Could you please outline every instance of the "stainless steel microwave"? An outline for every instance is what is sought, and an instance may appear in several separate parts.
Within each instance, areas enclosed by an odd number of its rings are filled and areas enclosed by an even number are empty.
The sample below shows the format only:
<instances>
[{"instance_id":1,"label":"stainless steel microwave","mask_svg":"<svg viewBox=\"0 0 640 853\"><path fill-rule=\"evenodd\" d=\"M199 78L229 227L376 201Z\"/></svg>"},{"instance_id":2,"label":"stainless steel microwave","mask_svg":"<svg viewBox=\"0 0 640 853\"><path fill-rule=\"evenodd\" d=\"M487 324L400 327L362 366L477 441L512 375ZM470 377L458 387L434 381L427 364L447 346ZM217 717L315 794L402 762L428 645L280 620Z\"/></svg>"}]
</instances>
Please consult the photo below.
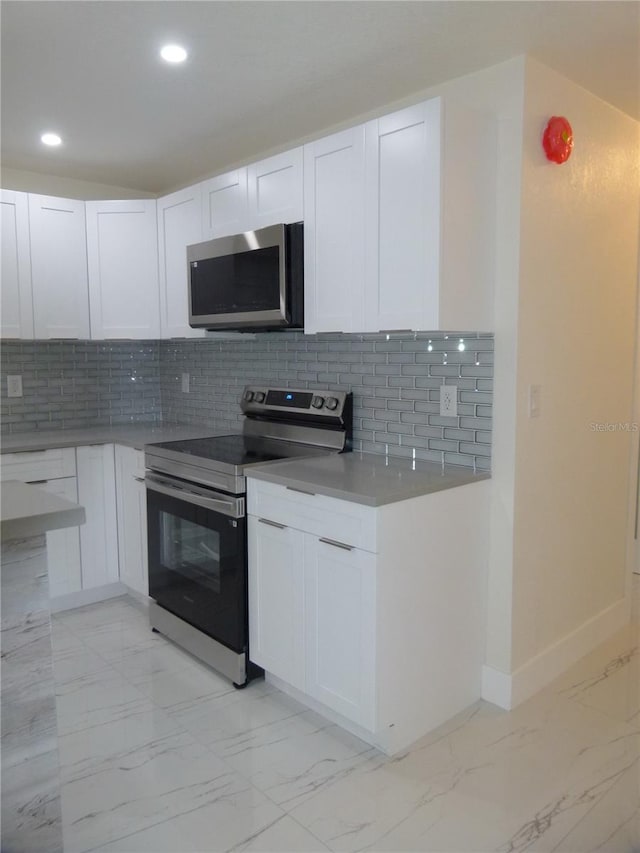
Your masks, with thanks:
<instances>
[{"instance_id":1,"label":"stainless steel microwave","mask_svg":"<svg viewBox=\"0 0 640 853\"><path fill-rule=\"evenodd\" d=\"M303 223L275 225L236 235L219 238L186 247L189 272L189 322L192 327L214 330L266 330L303 327L304 298Z\"/></svg>"}]
</instances>

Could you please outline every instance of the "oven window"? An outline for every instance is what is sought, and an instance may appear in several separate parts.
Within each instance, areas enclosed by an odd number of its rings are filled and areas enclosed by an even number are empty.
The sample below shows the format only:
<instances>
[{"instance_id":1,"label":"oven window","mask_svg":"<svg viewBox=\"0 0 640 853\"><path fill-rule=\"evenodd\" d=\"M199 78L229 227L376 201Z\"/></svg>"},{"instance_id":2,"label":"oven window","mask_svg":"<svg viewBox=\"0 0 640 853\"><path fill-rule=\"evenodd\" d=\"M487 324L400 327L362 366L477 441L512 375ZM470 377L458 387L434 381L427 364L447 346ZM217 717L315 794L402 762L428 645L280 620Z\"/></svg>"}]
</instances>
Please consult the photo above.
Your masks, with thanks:
<instances>
[{"instance_id":1,"label":"oven window","mask_svg":"<svg viewBox=\"0 0 640 853\"><path fill-rule=\"evenodd\" d=\"M221 589L220 536L218 532L164 511L160 513L160 559L165 568L181 575L186 579L219 595Z\"/></svg>"},{"instance_id":2,"label":"oven window","mask_svg":"<svg viewBox=\"0 0 640 853\"><path fill-rule=\"evenodd\" d=\"M191 504L187 500L147 489L149 595L162 607L237 652L243 652L247 643L247 576L246 517L234 519L216 511Z\"/></svg>"}]
</instances>

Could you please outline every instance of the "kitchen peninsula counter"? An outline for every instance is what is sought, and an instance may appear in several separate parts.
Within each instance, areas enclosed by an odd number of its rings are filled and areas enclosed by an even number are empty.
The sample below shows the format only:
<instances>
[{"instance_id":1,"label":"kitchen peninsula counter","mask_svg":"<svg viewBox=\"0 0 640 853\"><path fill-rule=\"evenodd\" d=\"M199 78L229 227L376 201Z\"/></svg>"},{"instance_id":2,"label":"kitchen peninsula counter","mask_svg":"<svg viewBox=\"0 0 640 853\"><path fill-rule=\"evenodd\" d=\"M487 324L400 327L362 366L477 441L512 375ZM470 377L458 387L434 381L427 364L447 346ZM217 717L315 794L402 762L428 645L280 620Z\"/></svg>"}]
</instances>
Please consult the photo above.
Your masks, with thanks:
<instances>
[{"instance_id":1,"label":"kitchen peninsula counter","mask_svg":"<svg viewBox=\"0 0 640 853\"><path fill-rule=\"evenodd\" d=\"M32 485L12 480L0 482L0 527L2 542L39 536L51 530L77 526L85 522L85 511L82 507L56 495L48 493Z\"/></svg>"},{"instance_id":2,"label":"kitchen peninsula counter","mask_svg":"<svg viewBox=\"0 0 640 853\"><path fill-rule=\"evenodd\" d=\"M369 453L352 452L300 459L272 462L253 467L247 473L248 477L285 486L290 488L376 507L480 481L491 477L489 472L474 473L471 469L451 465L443 467L437 464Z\"/></svg>"},{"instance_id":3,"label":"kitchen peninsula counter","mask_svg":"<svg viewBox=\"0 0 640 853\"><path fill-rule=\"evenodd\" d=\"M18 853L60 853L63 849L55 690L53 674L49 593L45 535L47 531L82 524L86 518L83 507L22 482L6 481L1 484L0 518L2 538L2 561L1 572L3 657L1 698L2 720L2 850Z\"/></svg>"}]
</instances>

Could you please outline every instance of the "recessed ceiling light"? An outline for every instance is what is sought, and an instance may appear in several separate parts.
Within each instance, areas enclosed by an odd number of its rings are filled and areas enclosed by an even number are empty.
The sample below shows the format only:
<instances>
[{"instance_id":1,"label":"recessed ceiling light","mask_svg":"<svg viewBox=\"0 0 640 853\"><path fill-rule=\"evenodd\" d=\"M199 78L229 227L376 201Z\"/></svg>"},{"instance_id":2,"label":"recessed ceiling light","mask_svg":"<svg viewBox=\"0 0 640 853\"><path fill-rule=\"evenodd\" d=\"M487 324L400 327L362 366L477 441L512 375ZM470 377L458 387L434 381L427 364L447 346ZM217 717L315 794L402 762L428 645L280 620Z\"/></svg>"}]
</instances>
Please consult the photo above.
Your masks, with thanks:
<instances>
[{"instance_id":1,"label":"recessed ceiling light","mask_svg":"<svg viewBox=\"0 0 640 853\"><path fill-rule=\"evenodd\" d=\"M52 132L47 132L41 135L41 142L48 146L56 146L61 145L62 141L61 137L57 134Z\"/></svg>"},{"instance_id":2,"label":"recessed ceiling light","mask_svg":"<svg viewBox=\"0 0 640 853\"><path fill-rule=\"evenodd\" d=\"M160 54L165 61L171 63L182 63L187 57L187 51L182 46L174 44L167 44L161 49Z\"/></svg>"}]
</instances>

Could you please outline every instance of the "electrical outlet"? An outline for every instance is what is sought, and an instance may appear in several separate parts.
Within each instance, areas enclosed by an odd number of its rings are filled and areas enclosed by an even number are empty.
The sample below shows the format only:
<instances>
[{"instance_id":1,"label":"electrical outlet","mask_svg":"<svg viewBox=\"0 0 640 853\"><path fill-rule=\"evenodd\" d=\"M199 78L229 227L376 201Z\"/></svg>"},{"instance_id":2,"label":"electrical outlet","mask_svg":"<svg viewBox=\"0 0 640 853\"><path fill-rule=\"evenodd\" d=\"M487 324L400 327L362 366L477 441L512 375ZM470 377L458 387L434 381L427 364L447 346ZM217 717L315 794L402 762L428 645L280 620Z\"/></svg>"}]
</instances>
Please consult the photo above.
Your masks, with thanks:
<instances>
[{"instance_id":1,"label":"electrical outlet","mask_svg":"<svg viewBox=\"0 0 640 853\"><path fill-rule=\"evenodd\" d=\"M457 385L442 385L440 388L440 416L455 417L457 416Z\"/></svg>"},{"instance_id":2,"label":"electrical outlet","mask_svg":"<svg viewBox=\"0 0 640 853\"><path fill-rule=\"evenodd\" d=\"M190 389L190 377L189 373L182 373L181 380L181 390L185 393L189 393Z\"/></svg>"},{"instance_id":3,"label":"electrical outlet","mask_svg":"<svg viewBox=\"0 0 640 853\"><path fill-rule=\"evenodd\" d=\"M16 398L17 397L23 397L22 379L22 375L12 375L7 377L7 396Z\"/></svg>"}]
</instances>

